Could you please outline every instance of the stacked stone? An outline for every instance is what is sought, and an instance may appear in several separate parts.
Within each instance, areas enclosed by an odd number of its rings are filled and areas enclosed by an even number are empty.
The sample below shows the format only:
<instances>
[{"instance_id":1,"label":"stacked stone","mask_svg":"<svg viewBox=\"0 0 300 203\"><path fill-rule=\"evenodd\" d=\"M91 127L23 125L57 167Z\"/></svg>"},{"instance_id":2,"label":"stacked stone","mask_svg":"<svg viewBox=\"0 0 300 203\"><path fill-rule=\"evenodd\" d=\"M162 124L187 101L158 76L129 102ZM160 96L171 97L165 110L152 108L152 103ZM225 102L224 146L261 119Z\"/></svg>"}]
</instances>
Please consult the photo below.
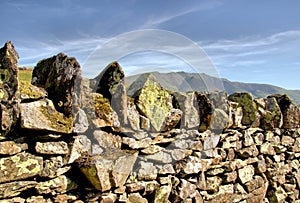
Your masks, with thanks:
<instances>
[{"instance_id":1,"label":"stacked stone","mask_svg":"<svg viewBox=\"0 0 300 203\"><path fill-rule=\"evenodd\" d=\"M18 82L17 63L17 54L9 41L1 50L1 83L0 88L1 108L0 171L0 202L124 202L128 203L207 202L299 202L300 182L299 162L300 150L300 109L285 95L272 95L264 99L254 99L249 93L235 93L229 96L224 92L198 93L174 93L163 88L152 74L145 74L129 87L130 97L126 93L124 73L120 65L116 62L109 64L94 82L81 77L80 66L76 60L61 53L38 63L34 70L32 84Z\"/></svg>"}]
</instances>

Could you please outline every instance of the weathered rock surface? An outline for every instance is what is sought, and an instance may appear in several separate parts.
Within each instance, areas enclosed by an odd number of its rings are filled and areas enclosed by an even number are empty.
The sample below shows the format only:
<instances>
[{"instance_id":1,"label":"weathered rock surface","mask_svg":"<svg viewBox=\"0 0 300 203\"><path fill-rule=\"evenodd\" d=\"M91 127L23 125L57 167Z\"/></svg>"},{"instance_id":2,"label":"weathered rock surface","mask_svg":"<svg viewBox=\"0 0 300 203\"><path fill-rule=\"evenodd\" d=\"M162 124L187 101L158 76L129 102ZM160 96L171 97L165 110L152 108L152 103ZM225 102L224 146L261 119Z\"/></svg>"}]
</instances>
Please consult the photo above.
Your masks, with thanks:
<instances>
[{"instance_id":1,"label":"weathered rock surface","mask_svg":"<svg viewBox=\"0 0 300 203\"><path fill-rule=\"evenodd\" d=\"M108 99L112 108L116 112L118 116L122 126L128 125L127 124L127 97L125 85L124 76L125 76L122 67L117 63L119 62L113 62L106 67L99 76L98 75L95 79L98 84L96 91L98 93L102 94L104 98Z\"/></svg>"},{"instance_id":2,"label":"weathered rock surface","mask_svg":"<svg viewBox=\"0 0 300 203\"><path fill-rule=\"evenodd\" d=\"M235 93L231 95L229 95L228 99L231 101L236 102L242 107L243 113L242 124L247 126L251 125L256 121L257 117L257 108L252 95L248 93Z\"/></svg>"},{"instance_id":3,"label":"weathered rock surface","mask_svg":"<svg viewBox=\"0 0 300 203\"><path fill-rule=\"evenodd\" d=\"M151 75L143 75L135 82L142 86L134 95L134 98L136 106L140 113L150 119L151 124L155 131L160 131L169 113L173 107L172 103L173 99L172 95L166 90L162 88L155 78ZM134 85L136 84L132 84L132 86Z\"/></svg>"},{"instance_id":4,"label":"weathered rock surface","mask_svg":"<svg viewBox=\"0 0 300 203\"><path fill-rule=\"evenodd\" d=\"M283 123L282 127L287 129L300 127L299 126L300 118L300 110L291 100L287 95L271 95L270 98L274 97L277 101L281 110L281 112L283 116Z\"/></svg>"},{"instance_id":5,"label":"weathered rock surface","mask_svg":"<svg viewBox=\"0 0 300 203\"><path fill-rule=\"evenodd\" d=\"M138 153L126 153L125 151L117 150L112 153L113 154L108 154L100 156L96 156L86 157L86 160L84 159L79 160L79 166L80 170L84 173L86 177L97 190L104 191L110 190L113 187L119 187L124 185L128 177L132 170L134 164L137 158Z\"/></svg>"},{"instance_id":6,"label":"weathered rock surface","mask_svg":"<svg viewBox=\"0 0 300 203\"><path fill-rule=\"evenodd\" d=\"M61 113L57 112L51 100L45 99L46 100L41 100L29 103L24 103L20 104L21 114L21 127L25 129L40 130L46 130L58 132L63 133L71 133L73 130L73 119L65 116Z\"/></svg>"},{"instance_id":7,"label":"weathered rock surface","mask_svg":"<svg viewBox=\"0 0 300 203\"><path fill-rule=\"evenodd\" d=\"M35 176L39 174L42 169L43 165L43 158L41 157L35 156L26 152L22 152L13 156L4 158L0 158L0 169L1 173L0 178L0 183L8 182L11 181L20 180Z\"/></svg>"},{"instance_id":8,"label":"weathered rock surface","mask_svg":"<svg viewBox=\"0 0 300 203\"><path fill-rule=\"evenodd\" d=\"M15 49L13 44L9 41L5 43L5 45L0 50L0 77L1 75L0 82L0 99L1 101L6 100L10 100L15 96L16 92L18 89L18 61L19 57L18 54Z\"/></svg>"},{"instance_id":9,"label":"weathered rock surface","mask_svg":"<svg viewBox=\"0 0 300 203\"><path fill-rule=\"evenodd\" d=\"M34 68L32 75L32 84L44 88L48 92L48 96L50 100L52 100L54 105L57 110L63 114L68 117L72 116L72 99L74 96L74 90L75 82L77 78L81 77L81 69L79 64L75 58L69 57L63 53L59 53L59 54L50 58L39 61L37 65Z\"/></svg>"},{"instance_id":10,"label":"weathered rock surface","mask_svg":"<svg viewBox=\"0 0 300 203\"><path fill-rule=\"evenodd\" d=\"M138 80L128 91L128 95L136 94L134 98L121 99L126 95L124 88L124 76L121 69L117 63L110 64L104 72L100 84L92 84L88 79L82 78L73 71L76 65L75 60L62 56L54 56L54 65L49 58L46 67L54 67L62 77L55 81L65 78L62 89L70 91L63 96L73 95L74 116L67 116L64 110L68 110L67 106L57 107L42 87L20 83L20 91L9 99L1 100L1 110L0 119L2 127L0 142L0 202L72 202L76 203L91 202L206 202L300 202L300 147L299 108L285 95L272 95L267 98L252 98L248 93L238 93L227 97L226 92L198 93L173 93L160 87L152 76L148 74ZM102 94L94 92L91 87L96 91L97 87L108 87L101 90ZM74 88L67 86L80 77ZM139 100L147 103L146 107L140 106ZM124 124L127 116L128 125Z\"/></svg>"}]
</instances>

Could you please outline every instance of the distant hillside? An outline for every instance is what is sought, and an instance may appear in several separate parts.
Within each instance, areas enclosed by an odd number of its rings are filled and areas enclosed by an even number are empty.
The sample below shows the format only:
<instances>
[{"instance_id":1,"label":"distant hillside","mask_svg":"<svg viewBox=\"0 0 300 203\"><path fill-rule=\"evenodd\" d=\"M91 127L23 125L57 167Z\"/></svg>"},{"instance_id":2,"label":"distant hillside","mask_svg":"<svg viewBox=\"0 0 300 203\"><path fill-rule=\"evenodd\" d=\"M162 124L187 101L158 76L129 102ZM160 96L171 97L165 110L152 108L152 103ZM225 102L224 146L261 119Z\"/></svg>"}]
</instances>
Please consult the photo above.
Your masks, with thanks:
<instances>
[{"instance_id":1,"label":"distant hillside","mask_svg":"<svg viewBox=\"0 0 300 203\"><path fill-rule=\"evenodd\" d=\"M162 73L156 72L152 72L150 73L146 73L145 76L150 75L150 74L157 78L161 85L165 88L170 90L183 92L194 91L200 91L225 90L229 94L236 92L247 92L251 93L255 97L265 97L272 94L288 94L293 101L300 107L300 90L289 90L279 87L272 85L264 84L248 83L236 82L232 82L226 79L213 77L206 74L201 74L181 72ZM133 76L126 77L126 86L128 87L141 75L135 75ZM128 92L130 96L133 92Z\"/></svg>"}]
</instances>

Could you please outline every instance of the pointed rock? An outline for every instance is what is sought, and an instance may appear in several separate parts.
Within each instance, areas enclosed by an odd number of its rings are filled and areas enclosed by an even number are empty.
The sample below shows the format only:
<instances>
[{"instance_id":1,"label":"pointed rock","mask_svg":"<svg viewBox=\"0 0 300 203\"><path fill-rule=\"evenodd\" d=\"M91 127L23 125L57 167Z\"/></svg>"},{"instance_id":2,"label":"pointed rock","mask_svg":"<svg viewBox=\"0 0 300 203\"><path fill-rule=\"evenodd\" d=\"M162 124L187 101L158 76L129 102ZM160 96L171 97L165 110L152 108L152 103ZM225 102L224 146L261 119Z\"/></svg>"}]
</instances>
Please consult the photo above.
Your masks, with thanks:
<instances>
[{"instance_id":1,"label":"pointed rock","mask_svg":"<svg viewBox=\"0 0 300 203\"><path fill-rule=\"evenodd\" d=\"M110 102L111 107L112 107L117 114L121 123L122 126L127 125L127 98L125 84L124 75L125 77L122 67L117 63L119 62L113 62L107 66L95 79L98 84L96 91L98 93L102 94L104 98L107 98Z\"/></svg>"},{"instance_id":2,"label":"pointed rock","mask_svg":"<svg viewBox=\"0 0 300 203\"><path fill-rule=\"evenodd\" d=\"M173 107L173 98L171 94L161 86L153 75L149 74L144 74L139 77L129 88L129 90L134 89L141 87L133 96L138 110L140 113L150 119L150 122L155 131L160 131L169 113Z\"/></svg>"},{"instance_id":3,"label":"pointed rock","mask_svg":"<svg viewBox=\"0 0 300 203\"><path fill-rule=\"evenodd\" d=\"M299 127L300 125L300 110L298 106L287 96L289 95L272 95L268 97L270 98L274 97L276 99L279 106L281 110L283 117L283 123L282 127L286 129L290 129Z\"/></svg>"},{"instance_id":4,"label":"pointed rock","mask_svg":"<svg viewBox=\"0 0 300 203\"><path fill-rule=\"evenodd\" d=\"M0 100L10 100L15 96L16 92L18 89L18 61L19 57L16 51L12 42L9 41L5 43L5 45L0 50Z\"/></svg>"}]
</instances>

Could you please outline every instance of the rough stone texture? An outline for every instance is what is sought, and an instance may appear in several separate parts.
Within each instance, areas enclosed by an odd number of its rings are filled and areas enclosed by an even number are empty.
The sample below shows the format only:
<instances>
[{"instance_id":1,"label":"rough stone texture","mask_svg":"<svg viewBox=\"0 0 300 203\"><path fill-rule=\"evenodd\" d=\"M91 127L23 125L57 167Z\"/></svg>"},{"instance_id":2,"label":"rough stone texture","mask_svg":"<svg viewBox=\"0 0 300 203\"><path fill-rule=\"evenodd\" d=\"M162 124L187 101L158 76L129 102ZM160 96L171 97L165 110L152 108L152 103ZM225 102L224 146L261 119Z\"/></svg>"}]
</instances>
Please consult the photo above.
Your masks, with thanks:
<instances>
[{"instance_id":1,"label":"rough stone texture","mask_svg":"<svg viewBox=\"0 0 300 203\"><path fill-rule=\"evenodd\" d=\"M61 141L59 142L37 142L35 146L35 149L37 153L42 154L49 154L53 155L58 154L68 154L69 152L68 146L66 142Z\"/></svg>"},{"instance_id":2,"label":"rough stone texture","mask_svg":"<svg viewBox=\"0 0 300 203\"><path fill-rule=\"evenodd\" d=\"M0 155L13 155L25 150L28 149L28 145L26 143L20 144L22 143L16 143L13 141L2 141L4 142L0 142Z\"/></svg>"},{"instance_id":3,"label":"rough stone texture","mask_svg":"<svg viewBox=\"0 0 300 203\"><path fill-rule=\"evenodd\" d=\"M172 108L173 107L172 102L173 98L171 94L166 90L162 88L155 78L151 74L148 78L143 74L138 81L143 80L141 89L140 87L133 97L137 106L138 111L143 115L150 119L151 124L155 131L160 131L163 125L163 124Z\"/></svg>"},{"instance_id":4,"label":"rough stone texture","mask_svg":"<svg viewBox=\"0 0 300 203\"><path fill-rule=\"evenodd\" d=\"M162 125L160 131L162 132L169 131L175 127L179 122L181 118L182 114L182 111L179 109L171 109Z\"/></svg>"},{"instance_id":5,"label":"rough stone texture","mask_svg":"<svg viewBox=\"0 0 300 203\"><path fill-rule=\"evenodd\" d=\"M199 131L202 132L206 131L210 126L211 122L211 120L213 112L213 107L211 102L206 94L197 94L197 99L198 107L199 111L200 121Z\"/></svg>"},{"instance_id":6,"label":"rough stone texture","mask_svg":"<svg viewBox=\"0 0 300 203\"><path fill-rule=\"evenodd\" d=\"M6 100L10 100L15 96L16 92L18 89L18 61L19 57L18 54L15 49L13 44L9 41L7 41L4 46L0 50L0 100L2 101Z\"/></svg>"},{"instance_id":7,"label":"rough stone texture","mask_svg":"<svg viewBox=\"0 0 300 203\"><path fill-rule=\"evenodd\" d=\"M117 153L117 150L110 154L99 156L95 156L83 158L78 161L80 166L79 167L80 169L85 175L94 187L98 190L102 191L106 191L113 187L118 187L124 185L132 169L137 157L138 153L127 153L124 151L119 150Z\"/></svg>"},{"instance_id":8,"label":"rough stone texture","mask_svg":"<svg viewBox=\"0 0 300 203\"><path fill-rule=\"evenodd\" d=\"M289 95L272 95L268 97L274 97L277 101L281 110L283 117L283 123L282 127L288 129L295 128L299 127L300 119L300 109L296 106L298 105L294 104L288 96Z\"/></svg>"},{"instance_id":9,"label":"rough stone texture","mask_svg":"<svg viewBox=\"0 0 300 203\"><path fill-rule=\"evenodd\" d=\"M73 130L73 122L72 118L68 118L63 115L63 114L56 111L54 106L51 100L45 99L46 100L42 100L29 103L24 103L20 104L21 112L21 127L26 129L39 130L46 130L58 132L63 133L71 133Z\"/></svg>"},{"instance_id":10,"label":"rough stone texture","mask_svg":"<svg viewBox=\"0 0 300 203\"><path fill-rule=\"evenodd\" d=\"M110 102L107 98L103 97L103 95L95 93L96 94L92 94L92 100L93 100L92 104L87 104L93 107L94 111L90 116L94 115L96 116L91 117L91 119L96 128L106 127L110 126L111 127L120 127L120 124L119 119L117 114L112 108L110 104Z\"/></svg>"},{"instance_id":11,"label":"rough stone texture","mask_svg":"<svg viewBox=\"0 0 300 203\"><path fill-rule=\"evenodd\" d=\"M43 165L43 158L41 157L35 156L26 152L21 152L23 153L16 154L16 155L5 158L0 158L0 172L1 170L0 179L0 183L11 181L20 180L35 176L41 172Z\"/></svg>"},{"instance_id":12,"label":"rough stone texture","mask_svg":"<svg viewBox=\"0 0 300 203\"><path fill-rule=\"evenodd\" d=\"M132 129L136 131L140 130L140 125L141 127L140 120L140 115L136 108L136 107L133 101L128 100L127 111L127 116L129 124Z\"/></svg>"},{"instance_id":13,"label":"rough stone texture","mask_svg":"<svg viewBox=\"0 0 300 203\"><path fill-rule=\"evenodd\" d=\"M178 102L181 110L183 111L180 124L180 128L192 129L196 129L199 127L200 119L199 115L199 111L197 107L198 106L197 103L196 94L195 92L191 93L183 94L185 93L179 93L175 92L174 95Z\"/></svg>"},{"instance_id":14,"label":"rough stone texture","mask_svg":"<svg viewBox=\"0 0 300 203\"><path fill-rule=\"evenodd\" d=\"M47 181L38 183L35 187L36 190L38 194L49 194L53 195L60 194L67 192L70 190L75 189L78 187L76 183L72 181L67 177L63 175L62 175L58 177Z\"/></svg>"},{"instance_id":15,"label":"rough stone texture","mask_svg":"<svg viewBox=\"0 0 300 203\"><path fill-rule=\"evenodd\" d=\"M122 126L127 125L127 98L124 77L124 73L122 67L117 63L119 62L113 62L107 66L95 79L98 84L96 91L98 93L102 94L104 98L106 98L109 100L110 104L113 109L117 114L119 118L119 120Z\"/></svg>"},{"instance_id":16,"label":"rough stone texture","mask_svg":"<svg viewBox=\"0 0 300 203\"><path fill-rule=\"evenodd\" d=\"M74 57L69 57L63 53L59 53L59 54L50 58L41 60L34 68L32 75L32 84L37 86L42 87L48 92L48 96L50 100L52 100L54 105L57 110L63 114L68 117L72 116L72 98L73 98L75 82L77 78L81 77L81 69L79 64Z\"/></svg>"},{"instance_id":17,"label":"rough stone texture","mask_svg":"<svg viewBox=\"0 0 300 203\"><path fill-rule=\"evenodd\" d=\"M271 98L267 98L265 102L265 111L263 111L261 121L261 128L265 129L266 130L271 130L275 128L281 128L281 127L283 123L283 117L279 106L275 98L269 97Z\"/></svg>"},{"instance_id":18,"label":"rough stone texture","mask_svg":"<svg viewBox=\"0 0 300 203\"><path fill-rule=\"evenodd\" d=\"M1 136L5 137L10 133L14 131L18 121L20 112L19 105L17 102L13 101L8 101L3 104L4 103L0 103L0 114L1 118L0 123L0 130Z\"/></svg>"},{"instance_id":19,"label":"rough stone texture","mask_svg":"<svg viewBox=\"0 0 300 203\"><path fill-rule=\"evenodd\" d=\"M257 117L257 108L255 103L251 94L247 93L236 93L232 94L227 98L231 101L236 102L242 107L243 113L242 124L247 126L251 125L256 121Z\"/></svg>"},{"instance_id":20,"label":"rough stone texture","mask_svg":"<svg viewBox=\"0 0 300 203\"><path fill-rule=\"evenodd\" d=\"M42 99L47 97L48 95L48 93L42 88L35 86L30 83L26 81L21 81L19 87L19 96L22 102L31 101Z\"/></svg>"},{"instance_id":21,"label":"rough stone texture","mask_svg":"<svg viewBox=\"0 0 300 203\"><path fill-rule=\"evenodd\" d=\"M27 190L27 189L35 187L38 183L35 181L17 181L13 182L0 184L0 198L5 198L5 199L17 196L23 191Z\"/></svg>"}]
</instances>

